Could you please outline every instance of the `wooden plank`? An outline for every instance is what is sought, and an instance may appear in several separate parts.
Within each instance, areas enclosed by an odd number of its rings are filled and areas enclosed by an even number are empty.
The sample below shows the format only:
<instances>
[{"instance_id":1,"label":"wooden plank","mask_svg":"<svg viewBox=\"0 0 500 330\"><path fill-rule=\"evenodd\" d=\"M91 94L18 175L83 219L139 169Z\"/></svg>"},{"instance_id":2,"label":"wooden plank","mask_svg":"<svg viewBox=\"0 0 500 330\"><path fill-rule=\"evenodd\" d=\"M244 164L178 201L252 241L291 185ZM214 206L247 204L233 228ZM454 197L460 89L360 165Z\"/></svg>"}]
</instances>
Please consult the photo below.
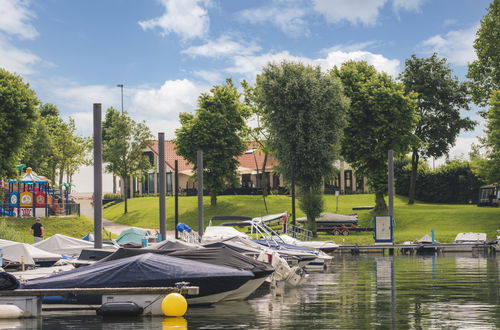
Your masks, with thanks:
<instances>
[{"instance_id":1,"label":"wooden plank","mask_svg":"<svg viewBox=\"0 0 500 330\"><path fill-rule=\"evenodd\" d=\"M72 295L76 294L80 295L105 294L114 294L118 295L123 294L164 294L176 292L191 295L195 295L199 294L199 287L189 286L180 289L169 287L141 287L119 288L75 288L53 289L26 289L8 290L0 291L0 296L40 296L63 295Z\"/></svg>"}]
</instances>

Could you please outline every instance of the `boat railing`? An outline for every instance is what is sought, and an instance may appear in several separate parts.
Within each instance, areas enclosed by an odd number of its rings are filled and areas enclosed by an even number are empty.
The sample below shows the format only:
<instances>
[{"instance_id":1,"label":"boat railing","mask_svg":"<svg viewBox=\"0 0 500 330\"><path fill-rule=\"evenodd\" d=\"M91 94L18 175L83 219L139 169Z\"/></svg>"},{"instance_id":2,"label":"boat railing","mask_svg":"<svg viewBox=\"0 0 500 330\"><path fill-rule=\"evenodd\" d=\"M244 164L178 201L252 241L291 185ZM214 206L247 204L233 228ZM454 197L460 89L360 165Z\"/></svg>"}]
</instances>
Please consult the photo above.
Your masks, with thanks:
<instances>
[{"instance_id":1,"label":"boat railing","mask_svg":"<svg viewBox=\"0 0 500 330\"><path fill-rule=\"evenodd\" d=\"M252 221L251 231L252 237L256 234L258 238L263 239L267 241L268 246L279 246L279 242L284 243L278 232L277 232L263 222L259 221Z\"/></svg>"},{"instance_id":2,"label":"boat railing","mask_svg":"<svg viewBox=\"0 0 500 330\"><path fill-rule=\"evenodd\" d=\"M189 232L187 231L183 231L179 233L179 238L184 241L191 244L199 244L201 241L201 239L199 235L196 231L193 230Z\"/></svg>"},{"instance_id":3,"label":"boat railing","mask_svg":"<svg viewBox=\"0 0 500 330\"><path fill-rule=\"evenodd\" d=\"M309 230L298 226L292 225L288 225L287 228L286 233L293 237L303 241L308 241L312 240L313 235L312 231Z\"/></svg>"}]
</instances>

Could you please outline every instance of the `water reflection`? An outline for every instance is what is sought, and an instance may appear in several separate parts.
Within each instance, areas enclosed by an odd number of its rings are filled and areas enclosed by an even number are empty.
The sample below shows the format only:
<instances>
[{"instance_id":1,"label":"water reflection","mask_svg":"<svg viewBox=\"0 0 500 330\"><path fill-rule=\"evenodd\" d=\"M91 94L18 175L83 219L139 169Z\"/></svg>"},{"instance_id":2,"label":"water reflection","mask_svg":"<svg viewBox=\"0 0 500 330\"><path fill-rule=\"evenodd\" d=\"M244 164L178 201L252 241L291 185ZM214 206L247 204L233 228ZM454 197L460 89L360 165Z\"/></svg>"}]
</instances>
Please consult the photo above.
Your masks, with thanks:
<instances>
[{"instance_id":1,"label":"water reflection","mask_svg":"<svg viewBox=\"0 0 500 330\"><path fill-rule=\"evenodd\" d=\"M263 291L248 301L223 303L208 307L190 308L184 319L174 319L158 317L147 317L132 319L102 319L89 312L70 315L46 314L41 320L26 320L0 321L0 328L40 328L59 329L64 328L83 329L118 329L122 330L143 328L152 329L192 329L263 329L331 329L335 328L348 329L396 329L406 328L417 329L440 328L500 328L500 280L499 259L492 257L472 257L466 254L452 257L442 256L335 256L334 265L327 273L312 273L302 287L295 289L286 288L282 295Z\"/></svg>"}]
</instances>

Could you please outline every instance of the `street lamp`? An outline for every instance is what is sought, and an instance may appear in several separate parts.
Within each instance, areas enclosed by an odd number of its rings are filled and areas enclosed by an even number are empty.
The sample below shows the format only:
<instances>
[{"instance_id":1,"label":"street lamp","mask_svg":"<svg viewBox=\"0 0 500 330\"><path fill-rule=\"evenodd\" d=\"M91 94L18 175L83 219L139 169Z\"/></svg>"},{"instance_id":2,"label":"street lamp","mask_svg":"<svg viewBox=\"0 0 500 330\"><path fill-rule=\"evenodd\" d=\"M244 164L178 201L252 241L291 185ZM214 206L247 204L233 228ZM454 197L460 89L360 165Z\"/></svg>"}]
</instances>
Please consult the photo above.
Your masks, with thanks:
<instances>
[{"instance_id":1,"label":"street lamp","mask_svg":"<svg viewBox=\"0 0 500 330\"><path fill-rule=\"evenodd\" d=\"M122 84L117 84L117 87L121 88L121 111L122 115L124 111L123 108L123 89L124 85Z\"/></svg>"}]
</instances>

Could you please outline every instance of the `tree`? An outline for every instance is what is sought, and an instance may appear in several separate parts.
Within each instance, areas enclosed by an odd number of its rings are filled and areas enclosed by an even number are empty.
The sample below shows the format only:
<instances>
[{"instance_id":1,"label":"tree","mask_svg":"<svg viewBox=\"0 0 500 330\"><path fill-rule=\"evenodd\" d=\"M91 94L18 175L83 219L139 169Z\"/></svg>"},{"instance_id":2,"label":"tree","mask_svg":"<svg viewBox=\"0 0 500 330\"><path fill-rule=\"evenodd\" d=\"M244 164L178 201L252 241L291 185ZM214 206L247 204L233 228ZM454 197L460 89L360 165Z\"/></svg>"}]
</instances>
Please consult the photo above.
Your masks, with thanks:
<instances>
[{"instance_id":1,"label":"tree","mask_svg":"<svg viewBox=\"0 0 500 330\"><path fill-rule=\"evenodd\" d=\"M123 184L124 213L128 213L128 196L127 191L128 183L128 179L133 176L137 176L148 170L151 166L148 158L144 155L144 151L151 144L152 135L149 129L144 122L138 123L131 119L126 113L115 116L108 116L108 113L113 111L113 109L107 109L106 119L112 118L113 122L104 122L105 132L102 134L107 137L103 142L103 161L107 163L105 167L106 171L116 174L121 177Z\"/></svg>"},{"instance_id":2,"label":"tree","mask_svg":"<svg viewBox=\"0 0 500 330\"><path fill-rule=\"evenodd\" d=\"M487 122L485 131L486 135L481 141L486 149L486 160L483 164L481 171L482 176L484 176L487 181L491 183L500 183L500 90L492 91L490 104L491 106L486 115Z\"/></svg>"},{"instance_id":3,"label":"tree","mask_svg":"<svg viewBox=\"0 0 500 330\"><path fill-rule=\"evenodd\" d=\"M269 64L265 66L261 75L257 77L256 91L259 104L263 111L263 119L269 130L269 148L279 162L278 169L287 182L291 182L292 172L300 190L301 198L300 206L306 214L309 229L316 233L316 217L321 213L323 206L320 188L324 177L330 175L333 171L333 163L338 157L339 144L346 121L345 115L348 105L348 100L343 94L341 82L336 76L322 73L319 67L306 66L299 63L282 62L281 64Z\"/></svg>"},{"instance_id":4,"label":"tree","mask_svg":"<svg viewBox=\"0 0 500 330\"><path fill-rule=\"evenodd\" d=\"M120 114L117 110L112 107L111 107L109 108L108 108L106 113L104 123L103 121L102 139L103 143L107 143L105 142L108 141L110 137L108 135L108 130L111 125ZM113 194L116 194L116 176L114 172L113 175Z\"/></svg>"},{"instance_id":5,"label":"tree","mask_svg":"<svg viewBox=\"0 0 500 330\"><path fill-rule=\"evenodd\" d=\"M428 58L418 58L414 55L405 61L405 68L399 77L404 84L406 94L413 92L417 94L417 104L418 120L413 133L414 137L411 147L412 157L412 168L410 180L409 199L408 204L413 204L415 200L417 173L420 158L441 157L449 152L450 147L454 145L457 137L461 130L472 130L476 123L470 119L460 117L460 109L469 110L468 103L468 93L466 85L460 82L457 77L452 76L452 71L446 63L446 59L439 59L436 53Z\"/></svg>"},{"instance_id":6,"label":"tree","mask_svg":"<svg viewBox=\"0 0 500 330\"><path fill-rule=\"evenodd\" d=\"M204 179L204 185L210 193L212 207L217 204L217 194L224 190L226 183L236 183L238 163L236 158L244 152L246 146L242 138L246 115L244 107L240 101L240 94L230 79L226 79L226 84L213 86L209 93L202 93L198 99L198 108L195 114L180 113L181 128L177 129L175 143L177 153L182 156L195 166L196 172L197 150L203 151Z\"/></svg>"},{"instance_id":7,"label":"tree","mask_svg":"<svg viewBox=\"0 0 500 330\"><path fill-rule=\"evenodd\" d=\"M473 99L475 103L485 107L488 103L492 92L500 89L500 44L499 40L500 36L500 0L493 0L490 5L486 14L482 20L474 42L474 46L478 59L469 64L467 76L471 81L470 87Z\"/></svg>"},{"instance_id":8,"label":"tree","mask_svg":"<svg viewBox=\"0 0 500 330\"><path fill-rule=\"evenodd\" d=\"M15 175L15 167L19 160L26 145L37 118L37 107L39 103L34 91L30 89L29 84L23 82L22 78L3 69L0 69L0 151L1 158L0 165L0 177L7 177Z\"/></svg>"},{"instance_id":9,"label":"tree","mask_svg":"<svg viewBox=\"0 0 500 330\"><path fill-rule=\"evenodd\" d=\"M343 83L346 95L351 99L348 125L344 131L344 137L341 151L344 158L355 168L357 173L367 177L370 187L375 193L375 212L382 213L388 210L383 196L387 190L387 151L393 149L396 156L408 151L416 121L414 94L405 95L403 85L394 81L389 75L377 72L375 68L363 61L359 62L350 61L343 64L340 69L335 68L331 73L339 76Z\"/></svg>"}]
</instances>

